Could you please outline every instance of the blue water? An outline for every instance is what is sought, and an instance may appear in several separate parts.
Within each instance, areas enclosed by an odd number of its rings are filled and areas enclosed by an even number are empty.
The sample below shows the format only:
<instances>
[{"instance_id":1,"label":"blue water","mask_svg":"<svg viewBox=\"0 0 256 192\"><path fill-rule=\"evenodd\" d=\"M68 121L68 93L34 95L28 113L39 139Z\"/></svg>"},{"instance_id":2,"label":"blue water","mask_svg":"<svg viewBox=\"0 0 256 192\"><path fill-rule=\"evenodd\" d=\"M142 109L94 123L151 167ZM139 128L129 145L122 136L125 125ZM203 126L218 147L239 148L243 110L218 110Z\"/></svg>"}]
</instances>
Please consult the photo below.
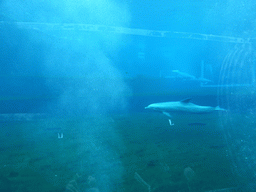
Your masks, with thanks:
<instances>
[{"instance_id":1,"label":"blue water","mask_svg":"<svg viewBox=\"0 0 256 192\"><path fill-rule=\"evenodd\" d=\"M256 2L251 0L243 1L154 1L91 0L39 1L32 3L30 1L4 0L0 3L0 123L2 128L0 146L2 154L0 158L0 191L102 191L106 192L111 191L209 191L213 190L236 191L254 191L256 170L255 163L255 115L256 111L255 84L255 9ZM151 103L177 101L192 97L191 102L199 105L225 108L226 112L199 115L175 114L170 118L154 111L144 110ZM170 127L169 119L175 125Z\"/></svg>"}]
</instances>

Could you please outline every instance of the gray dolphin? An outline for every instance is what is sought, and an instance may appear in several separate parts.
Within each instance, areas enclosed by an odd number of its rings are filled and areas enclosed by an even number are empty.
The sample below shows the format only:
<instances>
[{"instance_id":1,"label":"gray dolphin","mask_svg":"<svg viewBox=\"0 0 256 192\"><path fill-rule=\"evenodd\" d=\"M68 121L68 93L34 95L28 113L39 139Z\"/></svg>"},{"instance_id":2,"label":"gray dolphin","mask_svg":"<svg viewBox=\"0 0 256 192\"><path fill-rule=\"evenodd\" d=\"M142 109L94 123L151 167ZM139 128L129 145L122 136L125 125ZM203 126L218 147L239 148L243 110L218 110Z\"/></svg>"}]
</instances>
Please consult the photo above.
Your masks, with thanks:
<instances>
[{"instance_id":1,"label":"gray dolphin","mask_svg":"<svg viewBox=\"0 0 256 192\"><path fill-rule=\"evenodd\" d=\"M152 109L161 112L169 117L171 117L170 112L193 113L198 114L211 113L215 111L226 111L225 109L218 107L220 106L215 107L207 106L202 106L194 104L190 102L191 98L188 98L180 101L172 102L154 103L149 105L144 109Z\"/></svg>"}]
</instances>

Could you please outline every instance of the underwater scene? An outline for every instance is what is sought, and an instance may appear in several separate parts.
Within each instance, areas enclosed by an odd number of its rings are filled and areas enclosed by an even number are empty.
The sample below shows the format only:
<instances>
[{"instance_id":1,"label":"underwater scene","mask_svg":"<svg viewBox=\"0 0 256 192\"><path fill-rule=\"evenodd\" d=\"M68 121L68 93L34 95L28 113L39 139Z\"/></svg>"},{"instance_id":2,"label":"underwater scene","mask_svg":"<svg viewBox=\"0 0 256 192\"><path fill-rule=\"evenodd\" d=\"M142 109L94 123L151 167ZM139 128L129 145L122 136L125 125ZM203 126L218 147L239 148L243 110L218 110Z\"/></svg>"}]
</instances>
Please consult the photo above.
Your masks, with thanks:
<instances>
[{"instance_id":1,"label":"underwater scene","mask_svg":"<svg viewBox=\"0 0 256 192\"><path fill-rule=\"evenodd\" d=\"M0 4L0 133L0 192L252 192L256 191L256 50L256 19L255 2L251 0L181 1L103 0L38 0L33 2L26 0L2 0Z\"/></svg>"}]
</instances>

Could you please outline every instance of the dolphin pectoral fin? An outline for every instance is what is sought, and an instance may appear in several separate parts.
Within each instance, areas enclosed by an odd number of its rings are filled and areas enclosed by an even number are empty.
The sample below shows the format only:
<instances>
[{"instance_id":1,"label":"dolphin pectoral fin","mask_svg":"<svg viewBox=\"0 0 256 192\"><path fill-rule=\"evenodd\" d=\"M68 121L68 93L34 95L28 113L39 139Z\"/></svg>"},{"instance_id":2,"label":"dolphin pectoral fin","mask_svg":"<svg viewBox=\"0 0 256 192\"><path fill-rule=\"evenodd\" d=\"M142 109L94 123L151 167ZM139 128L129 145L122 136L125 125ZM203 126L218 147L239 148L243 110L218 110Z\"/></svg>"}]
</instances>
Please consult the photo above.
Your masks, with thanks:
<instances>
[{"instance_id":1,"label":"dolphin pectoral fin","mask_svg":"<svg viewBox=\"0 0 256 192\"><path fill-rule=\"evenodd\" d=\"M166 112L163 111L162 113L167 116L170 117L171 117L170 113Z\"/></svg>"},{"instance_id":2,"label":"dolphin pectoral fin","mask_svg":"<svg viewBox=\"0 0 256 192\"><path fill-rule=\"evenodd\" d=\"M192 98L187 98L180 101L182 103L189 103Z\"/></svg>"}]
</instances>

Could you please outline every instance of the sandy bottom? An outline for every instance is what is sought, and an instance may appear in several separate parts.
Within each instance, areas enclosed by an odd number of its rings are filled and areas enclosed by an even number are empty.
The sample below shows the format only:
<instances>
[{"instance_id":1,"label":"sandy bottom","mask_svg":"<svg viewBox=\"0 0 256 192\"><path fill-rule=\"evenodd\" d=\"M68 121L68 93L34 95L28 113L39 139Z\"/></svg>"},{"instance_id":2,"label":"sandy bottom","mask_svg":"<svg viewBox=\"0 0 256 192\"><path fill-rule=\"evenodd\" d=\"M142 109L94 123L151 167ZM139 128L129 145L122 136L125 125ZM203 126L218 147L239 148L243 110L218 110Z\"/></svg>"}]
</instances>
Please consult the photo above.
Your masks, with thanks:
<instances>
[{"instance_id":1,"label":"sandy bottom","mask_svg":"<svg viewBox=\"0 0 256 192\"><path fill-rule=\"evenodd\" d=\"M172 117L174 125L170 126L168 118L161 114L155 113L135 113L133 114L118 114L91 116L85 116L77 118L57 118L49 117L41 119L24 121L1 121L0 149L1 153L0 160L0 191L17 192L61 192L65 191L76 192L89 191L93 192L102 191L133 192L137 191L144 192L150 191L159 192L189 192L208 191L216 189L231 188L247 182L247 178L235 177L234 163L240 163L234 160L234 152L232 157L229 149L234 145L230 144L231 140L225 136L225 132L220 124L224 122L217 114L203 115L187 115Z\"/></svg>"}]
</instances>

